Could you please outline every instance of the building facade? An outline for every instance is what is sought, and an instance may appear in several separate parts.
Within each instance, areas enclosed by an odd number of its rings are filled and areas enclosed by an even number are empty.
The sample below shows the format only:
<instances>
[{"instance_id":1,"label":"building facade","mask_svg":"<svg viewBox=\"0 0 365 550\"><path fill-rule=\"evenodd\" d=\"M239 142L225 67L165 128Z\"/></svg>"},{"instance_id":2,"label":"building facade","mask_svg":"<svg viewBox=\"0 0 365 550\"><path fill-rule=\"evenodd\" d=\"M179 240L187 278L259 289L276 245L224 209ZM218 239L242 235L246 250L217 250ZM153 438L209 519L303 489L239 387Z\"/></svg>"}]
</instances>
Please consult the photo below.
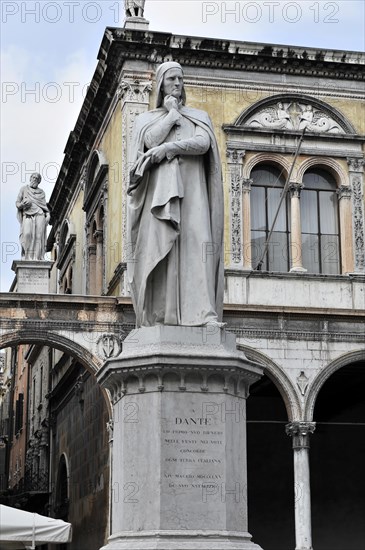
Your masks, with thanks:
<instances>
[{"instance_id":1,"label":"building facade","mask_svg":"<svg viewBox=\"0 0 365 550\"><path fill-rule=\"evenodd\" d=\"M130 163L131 132L137 115L156 106L155 70L160 63L171 59L182 64L188 105L207 111L215 129L223 168L225 212L224 258L225 262L224 320L237 337L238 347L265 369L263 378L253 386L248 402L248 494L249 528L255 541L266 550L301 549L359 550L365 545L365 478L362 465L365 459L365 407L361 390L365 377L365 338L363 321L365 298L364 185L365 95L363 86L365 57L362 53L237 42L155 32L127 23L124 28L107 28L100 47L97 67L78 119L66 145L64 162L50 200L52 228L47 244L55 262L51 274L51 292L62 294L123 297L124 311L123 337L135 326L125 274L127 263L134 259L126 228L126 203ZM75 536L69 550L97 549L107 540L112 488L109 472L110 445L108 397L97 384L91 369L64 353L46 348L29 350L29 392L26 405L31 412L27 453L33 471L45 472L52 489L48 502L51 514L73 522ZM105 358L114 354L113 341L106 336L101 345ZM14 449L9 466L14 477L16 470Z\"/></svg>"}]
</instances>

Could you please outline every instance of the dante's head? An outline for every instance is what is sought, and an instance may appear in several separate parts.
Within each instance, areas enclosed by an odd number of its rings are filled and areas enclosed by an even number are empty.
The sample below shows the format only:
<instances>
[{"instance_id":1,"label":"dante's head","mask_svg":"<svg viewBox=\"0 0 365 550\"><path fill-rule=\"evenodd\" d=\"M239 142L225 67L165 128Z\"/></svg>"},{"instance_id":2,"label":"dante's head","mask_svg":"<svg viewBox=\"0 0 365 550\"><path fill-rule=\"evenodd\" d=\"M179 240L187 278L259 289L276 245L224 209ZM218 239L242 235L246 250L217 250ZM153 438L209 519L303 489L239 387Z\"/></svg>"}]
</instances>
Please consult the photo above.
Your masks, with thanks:
<instances>
[{"instance_id":1,"label":"dante's head","mask_svg":"<svg viewBox=\"0 0 365 550\"><path fill-rule=\"evenodd\" d=\"M171 95L182 101L182 104L185 104L186 96L183 81L183 71L181 65L175 62L167 62L160 65L156 71L157 93L157 107L161 107L163 104L163 100L166 95Z\"/></svg>"},{"instance_id":2,"label":"dante's head","mask_svg":"<svg viewBox=\"0 0 365 550\"><path fill-rule=\"evenodd\" d=\"M35 188L40 184L41 180L42 179L40 174L35 172L36 173L32 173L30 177L30 186L33 188Z\"/></svg>"}]
</instances>

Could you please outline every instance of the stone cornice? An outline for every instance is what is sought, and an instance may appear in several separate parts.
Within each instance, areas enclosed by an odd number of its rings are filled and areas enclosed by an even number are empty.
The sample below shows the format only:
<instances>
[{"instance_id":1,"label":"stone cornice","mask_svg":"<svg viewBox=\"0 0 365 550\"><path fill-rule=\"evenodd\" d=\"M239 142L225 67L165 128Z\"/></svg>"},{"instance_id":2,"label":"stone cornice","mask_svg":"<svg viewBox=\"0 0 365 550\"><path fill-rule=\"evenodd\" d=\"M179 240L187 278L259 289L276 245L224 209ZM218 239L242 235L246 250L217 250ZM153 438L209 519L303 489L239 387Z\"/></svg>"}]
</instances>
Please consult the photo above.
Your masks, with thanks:
<instances>
[{"instance_id":1,"label":"stone cornice","mask_svg":"<svg viewBox=\"0 0 365 550\"><path fill-rule=\"evenodd\" d=\"M365 75L358 71L359 66L365 65L365 55L361 52L356 52L332 50L325 50L287 45L273 45L262 43L254 43L194 36L176 35L169 33L149 31L141 31L108 27L105 33L112 33L115 41L128 43L131 50L135 50L134 44L138 44L139 59L152 52L151 43L154 47L153 56L164 54L164 58L169 53L173 55L174 59L187 65L204 65L204 67L215 66L219 59L221 68L248 69L266 72L268 64L276 72L316 76L322 74L328 78L352 78L360 81ZM293 61L293 67L289 66L288 60Z\"/></svg>"}]
</instances>

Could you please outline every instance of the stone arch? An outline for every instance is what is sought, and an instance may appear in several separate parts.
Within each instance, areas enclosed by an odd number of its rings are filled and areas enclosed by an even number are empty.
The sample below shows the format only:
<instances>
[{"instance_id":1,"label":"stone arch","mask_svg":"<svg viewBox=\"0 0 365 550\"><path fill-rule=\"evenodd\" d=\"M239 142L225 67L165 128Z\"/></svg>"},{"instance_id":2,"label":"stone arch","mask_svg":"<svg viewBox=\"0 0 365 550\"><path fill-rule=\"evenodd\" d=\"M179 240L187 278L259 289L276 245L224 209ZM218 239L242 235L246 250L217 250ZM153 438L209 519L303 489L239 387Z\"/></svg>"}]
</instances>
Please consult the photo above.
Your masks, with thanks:
<instances>
[{"instance_id":1,"label":"stone arch","mask_svg":"<svg viewBox=\"0 0 365 550\"><path fill-rule=\"evenodd\" d=\"M295 388L290 380L281 367L265 354L253 348L239 344L238 343L237 348L243 350L248 359L258 363L264 368L264 372L277 388L285 404L289 422L301 420L301 416L302 408Z\"/></svg>"},{"instance_id":2,"label":"stone arch","mask_svg":"<svg viewBox=\"0 0 365 550\"><path fill-rule=\"evenodd\" d=\"M108 165L107 160L102 152L98 150L94 150L90 156L87 164L85 182L84 203L83 208L89 216L94 213L95 198L100 191L101 186L108 172Z\"/></svg>"},{"instance_id":3,"label":"stone arch","mask_svg":"<svg viewBox=\"0 0 365 550\"><path fill-rule=\"evenodd\" d=\"M90 186L95 179L99 172L103 167L107 166L107 162L105 157L103 153L98 150L94 150L91 155L88 163L87 172L87 181Z\"/></svg>"},{"instance_id":4,"label":"stone arch","mask_svg":"<svg viewBox=\"0 0 365 550\"><path fill-rule=\"evenodd\" d=\"M276 104L286 102L297 102L309 104L332 118L342 129L345 134L356 134L357 132L353 126L341 112L331 105L314 97L304 94L297 94L276 94L265 98L253 104L241 113L234 123L234 126L244 126L252 116L259 112Z\"/></svg>"},{"instance_id":5,"label":"stone arch","mask_svg":"<svg viewBox=\"0 0 365 550\"><path fill-rule=\"evenodd\" d=\"M102 360L91 353L87 348L80 345L74 340L56 333L39 330L26 329L28 330L22 330L10 332L0 335L0 349L25 344L40 344L54 348L64 352L73 357L87 370L94 376L99 371L103 364ZM112 414L111 402L109 395L106 390L100 387L106 403L110 418Z\"/></svg>"},{"instance_id":6,"label":"stone arch","mask_svg":"<svg viewBox=\"0 0 365 550\"><path fill-rule=\"evenodd\" d=\"M312 421L315 406L318 395L325 382L339 369L352 363L365 360L365 349L361 350L353 351L340 356L326 366L320 372L313 381L311 385L307 396L304 413L304 419L307 421Z\"/></svg>"},{"instance_id":7,"label":"stone arch","mask_svg":"<svg viewBox=\"0 0 365 550\"><path fill-rule=\"evenodd\" d=\"M248 161L244 163L243 168L242 174L244 179L249 179L251 174L252 169L256 167L259 164L265 163L268 164L272 164L278 167L279 169L284 170L284 177L286 178L289 172L290 168L290 162L283 156L279 154L271 153L257 153L251 157Z\"/></svg>"},{"instance_id":8,"label":"stone arch","mask_svg":"<svg viewBox=\"0 0 365 550\"><path fill-rule=\"evenodd\" d=\"M313 157L308 159L307 159L300 163L297 172L297 182L302 183L305 172L310 168L323 168L328 169L330 173L334 176L338 187L341 185L350 185L349 176L338 162L333 159L329 157Z\"/></svg>"}]
</instances>

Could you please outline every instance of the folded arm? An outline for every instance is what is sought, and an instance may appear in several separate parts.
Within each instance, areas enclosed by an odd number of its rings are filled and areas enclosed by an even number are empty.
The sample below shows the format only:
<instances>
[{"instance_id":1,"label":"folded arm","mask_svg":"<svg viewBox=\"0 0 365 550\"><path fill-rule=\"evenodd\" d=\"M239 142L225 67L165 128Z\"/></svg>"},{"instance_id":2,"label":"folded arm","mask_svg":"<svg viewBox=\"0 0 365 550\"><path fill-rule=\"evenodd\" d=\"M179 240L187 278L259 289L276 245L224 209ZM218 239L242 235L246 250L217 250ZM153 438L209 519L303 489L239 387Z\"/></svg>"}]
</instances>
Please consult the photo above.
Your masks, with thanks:
<instances>
[{"instance_id":1,"label":"folded arm","mask_svg":"<svg viewBox=\"0 0 365 550\"><path fill-rule=\"evenodd\" d=\"M161 119L150 129L145 133L145 137L144 142L146 148L149 149L153 148L162 144L170 132L173 127L178 124L182 117L180 113L175 109L171 109L165 117Z\"/></svg>"},{"instance_id":2,"label":"folded arm","mask_svg":"<svg viewBox=\"0 0 365 550\"><path fill-rule=\"evenodd\" d=\"M145 153L146 157L150 156L153 164L161 162L166 157L170 162L174 157L179 156L189 155L192 156L203 155L209 150L210 144L210 138L208 133L201 127L197 127L194 137L184 140L165 143L151 149Z\"/></svg>"}]
</instances>

